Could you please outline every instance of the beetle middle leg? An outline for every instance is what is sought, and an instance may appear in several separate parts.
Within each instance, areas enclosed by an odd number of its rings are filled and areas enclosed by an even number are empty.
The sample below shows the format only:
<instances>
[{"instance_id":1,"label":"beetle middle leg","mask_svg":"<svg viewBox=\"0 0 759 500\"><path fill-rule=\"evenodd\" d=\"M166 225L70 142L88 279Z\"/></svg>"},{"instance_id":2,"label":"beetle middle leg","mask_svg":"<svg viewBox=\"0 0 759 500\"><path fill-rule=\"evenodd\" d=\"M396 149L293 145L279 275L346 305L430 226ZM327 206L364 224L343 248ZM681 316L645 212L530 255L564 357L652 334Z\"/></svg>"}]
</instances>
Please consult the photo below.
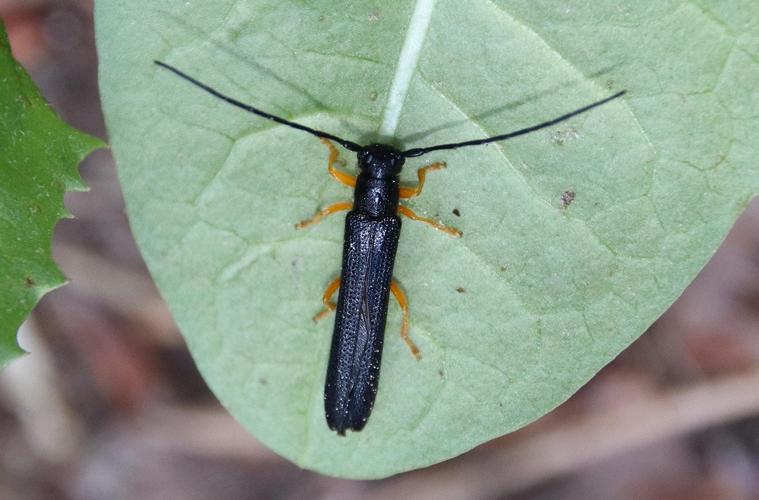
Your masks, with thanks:
<instances>
[{"instance_id":1,"label":"beetle middle leg","mask_svg":"<svg viewBox=\"0 0 759 500\"><path fill-rule=\"evenodd\" d=\"M340 211L349 210L353 207L353 202L349 201L345 201L343 202L338 202L327 206L311 218L303 220L294 225L296 229L301 229L318 222L327 216Z\"/></svg>"},{"instance_id":2,"label":"beetle middle leg","mask_svg":"<svg viewBox=\"0 0 759 500\"><path fill-rule=\"evenodd\" d=\"M463 233L459 230L451 227L445 226L429 218L419 216L409 208L399 204L397 211L401 214L413 220L419 221L430 225L437 230L455 237L461 237Z\"/></svg>"}]
</instances>

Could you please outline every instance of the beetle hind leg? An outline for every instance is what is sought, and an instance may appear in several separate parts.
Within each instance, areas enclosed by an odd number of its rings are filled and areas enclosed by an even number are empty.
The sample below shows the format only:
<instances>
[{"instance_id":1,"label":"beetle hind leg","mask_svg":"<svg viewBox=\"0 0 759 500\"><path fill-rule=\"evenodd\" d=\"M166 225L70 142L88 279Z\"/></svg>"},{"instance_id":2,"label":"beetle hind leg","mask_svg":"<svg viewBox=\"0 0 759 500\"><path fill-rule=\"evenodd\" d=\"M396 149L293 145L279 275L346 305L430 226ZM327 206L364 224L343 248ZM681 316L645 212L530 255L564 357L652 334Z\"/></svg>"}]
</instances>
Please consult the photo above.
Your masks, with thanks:
<instances>
[{"instance_id":1,"label":"beetle hind leg","mask_svg":"<svg viewBox=\"0 0 759 500\"><path fill-rule=\"evenodd\" d=\"M313 317L313 321L317 322L325 317L336 309L336 303L331 300L333 296L340 286L340 278L338 277L329 283L323 294L322 300L324 305L324 309Z\"/></svg>"},{"instance_id":2,"label":"beetle hind leg","mask_svg":"<svg viewBox=\"0 0 759 500\"><path fill-rule=\"evenodd\" d=\"M406 344L412 355L418 360L422 359L419 349L414 342L410 339L408 331L409 329L409 314L408 301L404 293L396 281L392 279L390 289L400 307L402 312L401 337Z\"/></svg>"}]
</instances>

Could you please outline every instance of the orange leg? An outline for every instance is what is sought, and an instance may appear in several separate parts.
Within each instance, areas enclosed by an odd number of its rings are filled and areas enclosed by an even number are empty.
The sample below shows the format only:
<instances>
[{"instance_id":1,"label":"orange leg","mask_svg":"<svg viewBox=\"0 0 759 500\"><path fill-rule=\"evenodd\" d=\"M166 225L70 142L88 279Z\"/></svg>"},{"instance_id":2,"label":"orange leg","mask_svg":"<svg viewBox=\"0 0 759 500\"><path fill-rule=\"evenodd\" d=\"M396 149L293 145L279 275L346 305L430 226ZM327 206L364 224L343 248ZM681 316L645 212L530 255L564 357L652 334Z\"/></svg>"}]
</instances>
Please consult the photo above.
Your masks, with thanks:
<instances>
[{"instance_id":1,"label":"orange leg","mask_svg":"<svg viewBox=\"0 0 759 500\"><path fill-rule=\"evenodd\" d=\"M353 202L348 201L331 204L323 209L310 219L303 220L294 225L296 229L301 229L318 222L325 217L332 214L340 211L349 210L353 207Z\"/></svg>"},{"instance_id":2,"label":"orange leg","mask_svg":"<svg viewBox=\"0 0 759 500\"><path fill-rule=\"evenodd\" d=\"M446 162L438 162L419 168L417 171L418 182L416 186L412 187L400 187L400 191L399 194L401 199L405 199L417 196L421 193L424 183L427 170L428 171L433 171L446 168Z\"/></svg>"},{"instance_id":3,"label":"orange leg","mask_svg":"<svg viewBox=\"0 0 759 500\"><path fill-rule=\"evenodd\" d=\"M339 288L340 286L340 278L336 278L331 282L329 284L325 290L322 299L324 305L324 309L314 316L313 321L317 322L332 312L336 309L336 303L331 301L332 297Z\"/></svg>"},{"instance_id":4,"label":"orange leg","mask_svg":"<svg viewBox=\"0 0 759 500\"><path fill-rule=\"evenodd\" d=\"M329 151L328 162L328 172L340 183L350 187L355 187L356 183L356 177L350 174L341 171L335 168L334 165L338 157L339 152L331 142L327 139L321 138L321 142L326 145Z\"/></svg>"},{"instance_id":5,"label":"orange leg","mask_svg":"<svg viewBox=\"0 0 759 500\"><path fill-rule=\"evenodd\" d=\"M408 347L412 355L418 360L422 358L419 349L410 338L408 333L409 329L409 312L408 301L404 293L395 280L392 280L390 290L401 308L402 314L401 337ZM341 278L337 278L330 282L323 294L322 299L324 306L323 310L313 317L313 322L318 322L336 309L336 303L332 301L332 297L340 287Z\"/></svg>"},{"instance_id":6,"label":"orange leg","mask_svg":"<svg viewBox=\"0 0 759 500\"><path fill-rule=\"evenodd\" d=\"M395 280L394 279L391 283L390 289L401 309L402 314L401 337L408 347L412 354L417 360L421 359L421 355L419 349L410 338L408 333L409 327L409 314L408 301L404 293Z\"/></svg>"},{"instance_id":7,"label":"orange leg","mask_svg":"<svg viewBox=\"0 0 759 500\"><path fill-rule=\"evenodd\" d=\"M457 229L445 226L429 218L419 216L406 206L398 205L398 211L399 213L413 220L419 221L430 225L440 231L455 237L461 237L462 233Z\"/></svg>"}]
</instances>

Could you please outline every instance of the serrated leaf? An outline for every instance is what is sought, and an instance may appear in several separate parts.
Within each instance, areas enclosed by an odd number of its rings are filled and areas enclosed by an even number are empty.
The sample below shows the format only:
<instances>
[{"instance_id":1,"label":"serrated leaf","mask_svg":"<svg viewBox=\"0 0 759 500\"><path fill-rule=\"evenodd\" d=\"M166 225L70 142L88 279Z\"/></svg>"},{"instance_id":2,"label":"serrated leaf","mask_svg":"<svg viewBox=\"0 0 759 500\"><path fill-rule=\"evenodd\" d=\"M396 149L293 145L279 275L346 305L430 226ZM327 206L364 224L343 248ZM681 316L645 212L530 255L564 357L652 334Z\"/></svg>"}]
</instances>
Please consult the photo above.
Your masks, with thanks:
<instances>
[{"instance_id":1,"label":"serrated leaf","mask_svg":"<svg viewBox=\"0 0 759 500\"><path fill-rule=\"evenodd\" d=\"M98 3L96 12L104 104L132 224L148 265L170 306L204 376L223 404L263 443L302 466L343 477L380 477L441 461L526 424L560 404L637 337L674 301L719 245L735 218L759 189L755 141L749 131L759 129L759 3L747 1L701 2L391 1L374 8L360 2L198 1ZM340 438L324 422L322 392L333 321L312 324L323 288L339 271L343 218L333 217L311 229L296 232L292 225L327 204L352 195L326 175L326 151L315 138L238 111L152 64L161 59L231 95L276 114L364 143L389 135L405 148L477 138L532 125L626 88L629 96L555 128L497 145L431 154L427 161L447 160L448 170L430 174L423 195L410 201L413 210L464 230L459 241L408 220L404 225L395 273L411 300L411 335L423 351L423 360L415 362L397 336L400 314L391 304L378 400L365 430ZM401 178L412 183L419 161L409 161ZM421 52L409 58L408 42L416 42Z\"/></svg>"},{"instance_id":2,"label":"serrated leaf","mask_svg":"<svg viewBox=\"0 0 759 500\"><path fill-rule=\"evenodd\" d=\"M68 215L63 206L64 192L85 190L76 167L89 152L103 145L99 140L77 131L61 120L44 100L28 75L13 59L4 27L0 21L0 171L2 175L0 186L0 367L22 353L16 342L16 333L21 323L41 297L51 290L63 284L66 280L51 258L51 240L54 226L58 220Z\"/></svg>"}]
</instances>

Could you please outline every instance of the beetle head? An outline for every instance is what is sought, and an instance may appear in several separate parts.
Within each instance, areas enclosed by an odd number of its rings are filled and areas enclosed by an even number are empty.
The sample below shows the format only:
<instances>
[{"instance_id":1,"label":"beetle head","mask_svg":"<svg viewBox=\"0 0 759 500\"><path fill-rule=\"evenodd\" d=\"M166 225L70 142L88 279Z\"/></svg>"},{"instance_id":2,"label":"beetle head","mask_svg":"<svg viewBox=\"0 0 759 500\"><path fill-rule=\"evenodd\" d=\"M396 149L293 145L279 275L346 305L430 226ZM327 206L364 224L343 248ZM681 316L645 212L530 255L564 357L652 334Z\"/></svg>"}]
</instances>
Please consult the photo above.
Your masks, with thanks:
<instances>
[{"instance_id":1,"label":"beetle head","mask_svg":"<svg viewBox=\"0 0 759 500\"><path fill-rule=\"evenodd\" d=\"M363 147L358 153L358 163L361 171L367 173L374 178L383 179L397 176L400 172L405 161L405 159L401 152L390 146L381 144L372 144Z\"/></svg>"}]
</instances>

